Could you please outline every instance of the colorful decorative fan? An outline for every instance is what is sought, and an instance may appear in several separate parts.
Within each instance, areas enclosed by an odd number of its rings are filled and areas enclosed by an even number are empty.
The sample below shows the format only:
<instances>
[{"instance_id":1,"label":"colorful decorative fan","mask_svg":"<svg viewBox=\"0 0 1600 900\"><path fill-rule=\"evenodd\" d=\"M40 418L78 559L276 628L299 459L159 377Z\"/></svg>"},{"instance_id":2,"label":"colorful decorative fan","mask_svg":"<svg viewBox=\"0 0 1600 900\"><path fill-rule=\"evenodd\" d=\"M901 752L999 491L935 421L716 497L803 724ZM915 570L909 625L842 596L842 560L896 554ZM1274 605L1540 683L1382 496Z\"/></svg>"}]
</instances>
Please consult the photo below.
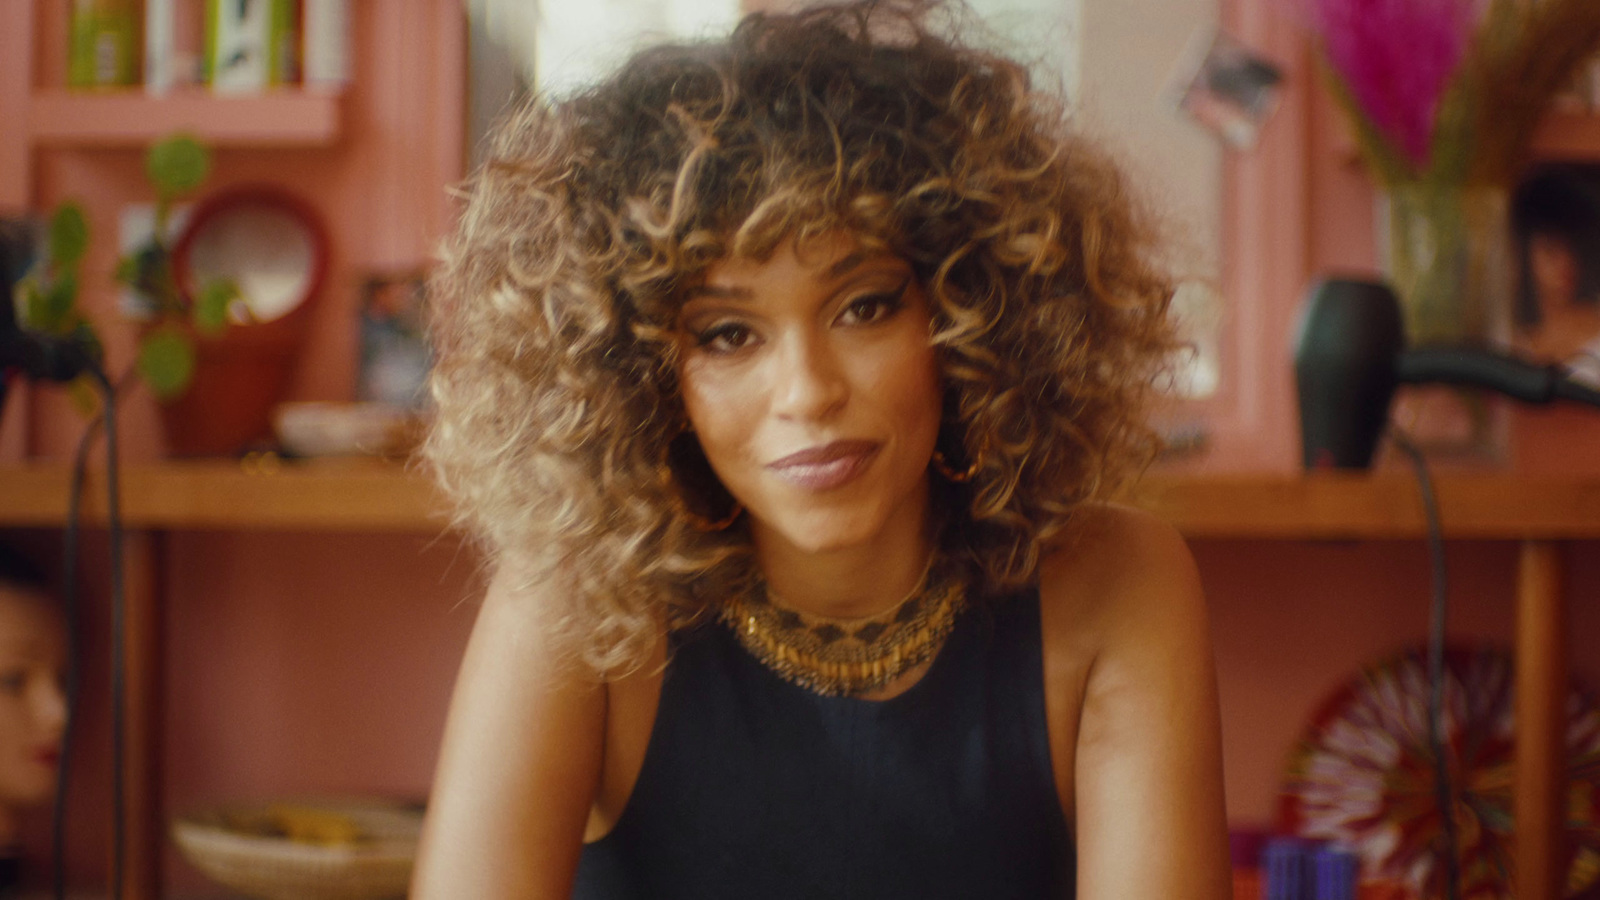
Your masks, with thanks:
<instances>
[{"instance_id":1,"label":"colorful decorative fan","mask_svg":"<svg viewBox=\"0 0 1600 900\"><path fill-rule=\"evenodd\" d=\"M1427 739L1428 682L1425 651L1418 649L1372 666L1338 689L1318 711L1293 754L1280 802L1280 827L1289 833L1348 845L1363 857L1363 877L1400 882L1419 896L1441 896L1443 874L1436 857L1442 822L1435 804L1433 762ZM1454 787L1462 895L1469 900L1500 900L1511 897L1513 857L1512 841L1513 669L1510 655L1502 650L1456 648L1447 653L1444 713L1446 750ZM1590 697L1575 689L1569 694L1567 745L1572 764L1567 821L1574 855L1568 874L1567 897L1591 887L1600 875L1600 713Z\"/></svg>"}]
</instances>

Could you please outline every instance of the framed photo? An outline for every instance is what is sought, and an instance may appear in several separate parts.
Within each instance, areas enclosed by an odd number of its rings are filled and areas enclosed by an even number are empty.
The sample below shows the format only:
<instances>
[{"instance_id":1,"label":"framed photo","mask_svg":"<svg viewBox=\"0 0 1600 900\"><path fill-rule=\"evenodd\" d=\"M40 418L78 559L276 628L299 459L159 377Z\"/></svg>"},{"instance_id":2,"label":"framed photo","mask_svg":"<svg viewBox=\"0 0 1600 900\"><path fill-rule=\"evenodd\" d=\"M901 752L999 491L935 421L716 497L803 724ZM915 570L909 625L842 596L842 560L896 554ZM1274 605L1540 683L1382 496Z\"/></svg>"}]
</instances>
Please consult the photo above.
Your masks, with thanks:
<instances>
[{"instance_id":1,"label":"framed photo","mask_svg":"<svg viewBox=\"0 0 1600 900\"><path fill-rule=\"evenodd\" d=\"M1514 304L1515 344L1519 352L1543 362L1560 363L1581 381L1600 388L1600 164L1549 164L1535 168L1517 187L1510 202L1510 218L1518 268L1517 291Z\"/></svg>"}]
</instances>

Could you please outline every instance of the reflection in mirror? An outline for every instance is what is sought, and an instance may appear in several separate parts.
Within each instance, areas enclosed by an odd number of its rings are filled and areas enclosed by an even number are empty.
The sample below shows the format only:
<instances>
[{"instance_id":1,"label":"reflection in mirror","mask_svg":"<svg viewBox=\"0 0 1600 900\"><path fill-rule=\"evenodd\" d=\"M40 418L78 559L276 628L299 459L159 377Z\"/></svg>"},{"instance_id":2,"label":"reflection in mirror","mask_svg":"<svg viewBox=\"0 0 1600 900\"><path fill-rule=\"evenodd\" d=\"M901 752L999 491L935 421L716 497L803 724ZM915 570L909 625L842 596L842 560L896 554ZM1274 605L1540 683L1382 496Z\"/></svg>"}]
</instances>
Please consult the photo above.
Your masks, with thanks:
<instances>
[{"instance_id":1,"label":"reflection in mirror","mask_svg":"<svg viewBox=\"0 0 1600 900\"><path fill-rule=\"evenodd\" d=\"M22 843L28 820L48 806L56 790L67 712L62 680L66 660L66 637L59 611L47 593L45 581L39 569L22 556L0 544L0 895L9 897L22 878Z\"/></svg>"},{"instance_id":2,"label":"reflection in mirror","mask_svg":"<svg viewBox=\"0 0 1600 900\"><path fill-rule=\"evenodd\" d=\"M1552 164L1539 167L1526 177L1514 193L1510 211L1520 273L1516 305L1517 342L1520 350L1542 361L1564 364L1581 381L1600 387L1600 165Z\"/></svg>"}]
</instances>

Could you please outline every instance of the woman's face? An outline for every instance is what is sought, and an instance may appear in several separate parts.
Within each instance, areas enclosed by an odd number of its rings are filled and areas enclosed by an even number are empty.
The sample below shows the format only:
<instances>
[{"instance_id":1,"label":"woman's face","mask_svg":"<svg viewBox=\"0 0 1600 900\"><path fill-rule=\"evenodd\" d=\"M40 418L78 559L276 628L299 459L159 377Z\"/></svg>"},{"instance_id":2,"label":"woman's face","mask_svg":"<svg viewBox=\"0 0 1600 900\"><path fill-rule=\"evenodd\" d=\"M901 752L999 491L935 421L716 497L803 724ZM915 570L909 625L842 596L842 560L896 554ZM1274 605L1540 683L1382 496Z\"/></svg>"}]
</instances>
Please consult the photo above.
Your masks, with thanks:
<instances>
[{"instance_id":1,"label":"woman's face","mask_svg":"<svg viewBox=\"0 0 1600 900\"><path fill-rule=\"evenodd\" d=\"M51 795L56 784L63 731L67 712L60 680L65 662L65 637L59 620L40 598L31 596L0 582L0 805L22 808L42 805Z\"/></svg>"},{"instance_id":2,"label":"woman's face","mask_svg":"<svg viewBox=\"0 0 1600 900\"><path fill-rule=\"evenodd\" d=\"M928 465L940 427L941 395L936 355L930 341L930 310L907 262L886 253L866 251L849 238L828 235L796 247L787 242L766 262L730 258L710 267L702 287L691 292L679 319L684 345L679 377L687 414L712 469L748 512L757 543L779 540L808 553L872 545L893 528L922 530L928 506Z\"/></svg>"}]
</instances>

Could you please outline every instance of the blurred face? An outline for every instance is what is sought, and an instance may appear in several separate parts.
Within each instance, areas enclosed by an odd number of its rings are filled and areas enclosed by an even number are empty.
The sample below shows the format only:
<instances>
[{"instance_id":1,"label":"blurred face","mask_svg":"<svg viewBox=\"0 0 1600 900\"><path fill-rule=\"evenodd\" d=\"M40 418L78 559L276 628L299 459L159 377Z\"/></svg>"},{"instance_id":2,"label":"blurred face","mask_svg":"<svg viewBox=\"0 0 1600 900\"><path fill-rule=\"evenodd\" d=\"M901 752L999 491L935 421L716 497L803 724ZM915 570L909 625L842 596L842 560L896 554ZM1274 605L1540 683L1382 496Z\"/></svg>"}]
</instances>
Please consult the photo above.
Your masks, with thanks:
<instances>
[{"instance_id":1,"label":"blurred face","mask_svg":"<svg viewBox=\"0 0 1600 900\"><path fill-rule=\"evenodd\" d=\"M65 640L61 623L43 600L0 582L0 805L19 808L39 806L51 797L56 782L63 729L66 721L66 705L60 681L65 662Z\"/></svg>"},{"instance_id":2,"label":"blurred face","mask_svg":"<svg viewBox=\"0 0 1600 900\"><path fill-rule=\"evenodd\" d=\"M1528 262L1534 286L1541 306L1545 309L1573 303L1577 296L1579 265L1570 245L1566 240L1552 235L1535 234L1530 237L1528 247Z\"/></svg>"},{"instance_id":3,"label":"blurred face","mask_svg":"<svg viewBox=\"0 0 1600 900\"><path fill-rule=\"evenodd\" d=\"M928 510L928 466L940 425L941 395L927 300L906 262L890 255L865 251L848 238L827 236L797 247L786 243L768 262L731 258L711 267L702 287L690 294L679 319L684 345L679 376L687 414L713 470L749 513L756 542L782 541L808 553L872 545L892 529L922 529Z\"/></svg>"}]
</instances>

